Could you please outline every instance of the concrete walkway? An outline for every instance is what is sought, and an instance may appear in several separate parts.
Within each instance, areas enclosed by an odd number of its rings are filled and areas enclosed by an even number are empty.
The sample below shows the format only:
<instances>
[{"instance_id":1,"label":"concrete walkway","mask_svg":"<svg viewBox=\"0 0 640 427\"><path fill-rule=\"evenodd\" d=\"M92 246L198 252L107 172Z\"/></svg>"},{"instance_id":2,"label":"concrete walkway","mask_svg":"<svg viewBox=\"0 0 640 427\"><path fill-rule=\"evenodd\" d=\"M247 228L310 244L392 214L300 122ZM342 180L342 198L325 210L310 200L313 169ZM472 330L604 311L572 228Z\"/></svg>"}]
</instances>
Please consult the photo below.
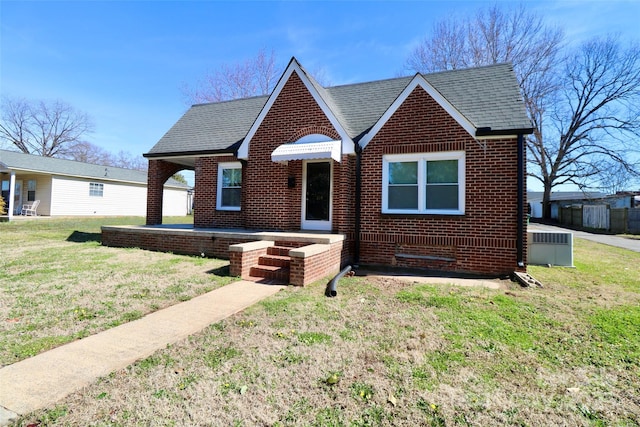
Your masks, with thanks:
<instances>
[{"instance_id":1,"label":"concrete walkway","mask_svg":"<svg viewBox=\"0 0 640 427\"><path fill-rule=\"evenodd\" d=\"M152 354L156 351L185 338L281 290L284 286L264 285L246 281L238 281L187 301L150 314L143 318L70 343L0 369L0 426L8 425L20 416L52 405L72 393L91 384L97 379L129 365Z\"/></svg>"},{"instance_id":2,"label":"concrete walkway","mask_svg":"<svg viewBox=\"0 0 640 427\"><path fill-rule=\"evenodd\" d=\"M640 239L635 239L627 238L615 235L600 234L592 233L543 224L533 223L528 226L529 230L555 231L564 232L571 232L576 237L604 244L622 248L637 252L640 252Z\"/></svg>"}]
</instances>

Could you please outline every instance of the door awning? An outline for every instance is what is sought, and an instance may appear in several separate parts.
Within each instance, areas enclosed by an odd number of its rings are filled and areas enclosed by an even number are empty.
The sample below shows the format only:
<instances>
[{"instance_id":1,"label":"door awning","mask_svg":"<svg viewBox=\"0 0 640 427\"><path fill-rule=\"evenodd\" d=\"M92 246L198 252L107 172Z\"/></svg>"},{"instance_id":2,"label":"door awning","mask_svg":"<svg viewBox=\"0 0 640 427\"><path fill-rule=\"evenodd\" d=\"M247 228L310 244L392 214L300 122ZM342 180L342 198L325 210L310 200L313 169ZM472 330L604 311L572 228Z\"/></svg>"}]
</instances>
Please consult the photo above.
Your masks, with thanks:
<instances>
[{"instance_id":1,"label":"door awning","mask_svg":"<svg viewBox=\"0 0 640 427\"><path fill-rule=\"evenodd\" d=\"M342 142L338 140L336 141L317 142L305 143L291 143L283 144L278 147L272 152L271 157L273 162L279 162L293 160L324 159L333 159L340 163L341 159Z\"/></svg>"}]
</instances>

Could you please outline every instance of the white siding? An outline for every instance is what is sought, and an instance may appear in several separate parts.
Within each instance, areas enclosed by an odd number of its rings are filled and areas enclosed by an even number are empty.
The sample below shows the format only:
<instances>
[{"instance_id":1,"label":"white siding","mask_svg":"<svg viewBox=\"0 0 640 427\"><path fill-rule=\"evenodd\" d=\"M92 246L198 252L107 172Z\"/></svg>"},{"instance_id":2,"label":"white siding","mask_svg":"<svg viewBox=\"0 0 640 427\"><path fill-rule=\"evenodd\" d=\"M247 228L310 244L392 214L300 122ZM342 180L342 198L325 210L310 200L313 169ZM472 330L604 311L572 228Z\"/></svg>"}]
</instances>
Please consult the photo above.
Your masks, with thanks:
<instances>
[{"instance_id":1,"label":"white siding","mask_svg":"<svg viewBox=\"0 0 640 427\"><path fill-rule=\"evenodd\" d=\"M165 186L163 196L163 216L186 216L188 212L188 198L186 189L180 189L166 188Z\"/></svg>"},{"instance_id":2,"label":"white siding","mask_svg":"<svg viewBox=\"0 0 640 427\"><path fill-rule=\"evenodd\" d=\"M147 194L147 187L143 184L123 183L55 176L52 180L52 199L50 215L59 216L146 216ZM187 190L164 189L163 215L182 216L187 214ZM103 184L103 197L89 196L90 182Z\"/></svg>"},{"instance_id":3,"label":"white siding","mask_svg":"<svg viewBox=\"0 0 640 427\"><path fill-rule=\"evenodd\" d=\"M102 216L146 216L146 186L142 185L114 183L114 182L72 178L56 176L52 180L52 189L53 199L51 209L51 215L57 215L72 216L76 215L85 216L93 215ZM100 183L104 185L103 197L89 196L89 187L91 182Z\"/></svg>"}]
</instances>

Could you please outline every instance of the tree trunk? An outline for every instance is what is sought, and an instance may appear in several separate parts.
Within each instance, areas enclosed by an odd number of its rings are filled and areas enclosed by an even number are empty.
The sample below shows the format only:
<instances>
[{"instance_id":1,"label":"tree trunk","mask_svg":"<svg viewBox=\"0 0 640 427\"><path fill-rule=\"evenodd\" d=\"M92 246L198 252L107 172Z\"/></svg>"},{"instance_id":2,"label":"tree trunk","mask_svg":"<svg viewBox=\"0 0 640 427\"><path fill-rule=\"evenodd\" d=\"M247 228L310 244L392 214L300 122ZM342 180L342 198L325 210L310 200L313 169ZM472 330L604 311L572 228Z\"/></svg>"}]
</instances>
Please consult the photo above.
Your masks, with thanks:
<instances>
[{"instance_id":1,"label":"tree trunk","mask_svg":"<svg viewBox=\"0 0 640 427\"><path fill-rule=\"evenodd\" d=\"M544 190L542 204L542 214L544 220L551 220L551 187L550 183L546 182L544 184Z\"/></svg>"}]
</instances>

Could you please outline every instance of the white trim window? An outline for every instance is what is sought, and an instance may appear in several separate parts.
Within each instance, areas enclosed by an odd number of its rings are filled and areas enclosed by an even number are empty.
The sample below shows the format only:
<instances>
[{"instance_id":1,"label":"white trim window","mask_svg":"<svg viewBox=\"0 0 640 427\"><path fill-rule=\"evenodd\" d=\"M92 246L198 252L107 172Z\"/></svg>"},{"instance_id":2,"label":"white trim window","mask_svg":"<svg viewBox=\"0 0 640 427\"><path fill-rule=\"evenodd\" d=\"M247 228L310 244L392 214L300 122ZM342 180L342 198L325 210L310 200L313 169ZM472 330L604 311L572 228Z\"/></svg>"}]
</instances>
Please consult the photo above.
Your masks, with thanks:
<instances>
[{"instance_id":1,"label":"white trim window","mask_svg":"<svg viewBox=\"0 0 640 427\"><path fill-rule=\"evenodd\" d=\"M92 197L103 197L104 195L104 185L105 184L101 183L90 182L89 185L89 196Z\"/></svg>"},{"instance_id":2,"label":"white trim window","mask_svg":"<svg viewBox=\"0 0 640 427\"><path fill-rule=\"evenodd\" d=\"M415 214L437 214L460 215L465 213L465 155L464 151L392 155L383 156L382 213Z\"/></svg>"},{"instance_id":3,"label":"white trim window","mask_svg":"<svg viewBox=\"0 0 640 427\"><path fill-rule=\"evenodd\" d=\"M241 193L242 171L242 166L240 162L230 162L226 163L218 163L218 171L216 209L221 210L240 211L241 207Z\"/></svg>"}]
</instances>

